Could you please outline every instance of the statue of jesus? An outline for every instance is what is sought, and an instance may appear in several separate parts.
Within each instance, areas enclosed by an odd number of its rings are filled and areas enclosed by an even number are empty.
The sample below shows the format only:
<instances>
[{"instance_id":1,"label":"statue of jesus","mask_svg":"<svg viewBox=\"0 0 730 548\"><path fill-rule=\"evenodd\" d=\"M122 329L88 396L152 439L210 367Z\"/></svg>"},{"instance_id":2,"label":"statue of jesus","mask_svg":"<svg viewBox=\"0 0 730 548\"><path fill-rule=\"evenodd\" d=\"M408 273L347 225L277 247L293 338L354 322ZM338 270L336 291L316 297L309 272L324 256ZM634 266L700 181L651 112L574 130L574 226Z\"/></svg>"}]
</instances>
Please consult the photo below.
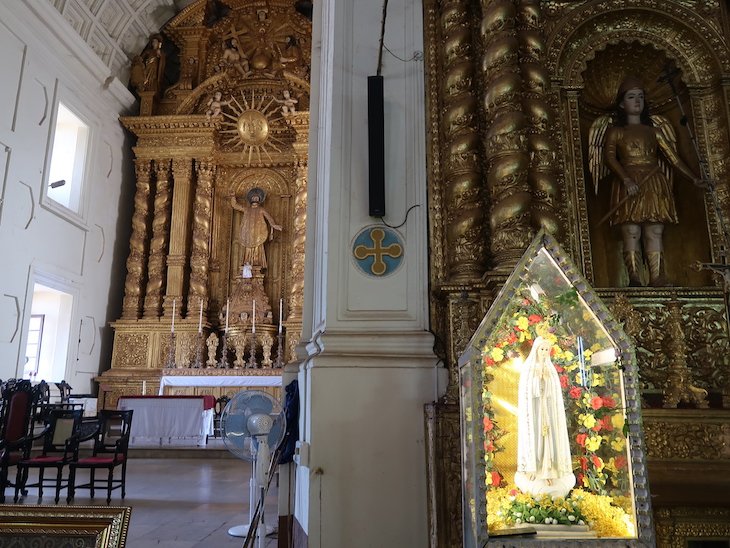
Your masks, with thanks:
<instances>
[{"instance_id":1,"label":"statue of jesus","mask_svg":"<svg viewBox=\"0 0 730 548\"><path fill-rule=\"evenodd\" d=\"M517 471L515 475L515 483L522 492L537 495L547 494L554 497L565 497L576 482L572 469L570 449L562 391L558 374L550 358L551 342L537 336L527 359L521 368L518 389L518 428Z\"/></svg>"},{"instance_id":2,"label":"statue of jesus","mask_svg":"<svg viewBox=\"0 0 730 548\"><path fill-rule=\"evenodd\" d=\"M263 208L262 204L265 198L265 192L260 188L253 188L245 195L249 205L240 205L237 201L235 195L231 195L230 202L233 209L243 213L243 217L240 223L240 243L244 248L242 263L254 269L258 268L262 270L267 268L267 264L264 245L267 240L273 239L273 230L282 231L281 225L276 224L271 215Z\"/></svg>"}]
</instances>

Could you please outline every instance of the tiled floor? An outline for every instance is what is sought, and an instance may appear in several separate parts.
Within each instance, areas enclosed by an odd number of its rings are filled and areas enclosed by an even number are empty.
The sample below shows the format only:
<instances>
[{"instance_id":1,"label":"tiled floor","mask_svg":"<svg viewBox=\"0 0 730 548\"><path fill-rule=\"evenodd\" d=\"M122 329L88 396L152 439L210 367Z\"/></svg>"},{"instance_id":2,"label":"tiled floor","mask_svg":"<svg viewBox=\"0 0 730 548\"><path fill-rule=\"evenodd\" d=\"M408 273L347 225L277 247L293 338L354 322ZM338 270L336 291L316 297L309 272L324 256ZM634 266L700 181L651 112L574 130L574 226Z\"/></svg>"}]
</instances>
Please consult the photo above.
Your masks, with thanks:
<instances>
[{"instance_id":1,"label":"tiled floor","mask_svg":"<svg viewBox=\"0 0 730 548\"><path fill-rule=\"evenodd\" d=\"M132 506L132 511L127 543L128 548L170 547L179 548L209 548L242 547L244 539L229 536L227 532L230 527L248 523L250 464L233 458L222 458L218 455L212 458L131 458L128 464L126 498L121 502L119 489L113 492L112 505ZM95 500L89 499L87 490L77 491L73 505L105 505L105 492L97 491ZM273 483L267 498L266 515L273 524L277 523L276 488ZM36 490L32 489L24 504L37 504ZM274 535L267 537L266 548L276 548L277 541ZM46 490L42 504L53 504L53 493ZM12 502L12 494L10 489L6 490L7 502ZM61 495L63 504L66 496L65 489Z\"/></svg>"}]
</instances>

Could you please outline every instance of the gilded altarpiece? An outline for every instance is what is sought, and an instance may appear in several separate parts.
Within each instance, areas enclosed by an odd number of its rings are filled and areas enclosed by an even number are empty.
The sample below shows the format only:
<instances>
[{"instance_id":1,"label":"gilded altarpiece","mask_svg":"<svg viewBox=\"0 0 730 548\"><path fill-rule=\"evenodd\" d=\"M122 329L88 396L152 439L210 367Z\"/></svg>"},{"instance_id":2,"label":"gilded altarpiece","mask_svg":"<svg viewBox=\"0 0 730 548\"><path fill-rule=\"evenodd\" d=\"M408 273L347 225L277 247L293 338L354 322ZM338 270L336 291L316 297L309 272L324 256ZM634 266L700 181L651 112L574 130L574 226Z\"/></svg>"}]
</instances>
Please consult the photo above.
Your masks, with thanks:
<instances>
[{"instance_id":1,"label":"gilded altarpiece","mask_svg":"<svg viewBox=\"0 0 730 548\"><path fill-rule=\"evenodd\" d=\"M428 118L431 309L432 325L451 375L446 397L426 410L429 451L429 521L432 546L461 546L461 463L457 439L458 393L457 361L500 288L537 231L543 228L559 240L635 343L641 388L645 435L658 546L675 546L680 538L728 537L726 523L730 469L727 459L730 387L727 287L721 275L726 271L730 209L728 201L730 26L726 4L713 0L426 0L424 7ZM609 150L597 136L615 118L617 93L629 76L638 76L656 128L664 128L677 161L673 167L661 164L637 183L666 172L674 198L678 223L667 222L660 233L662 260L653 263L648 250L637 265L627 259L631 247L620 226L611 226L612 184L604 169L609 162L595 152ZM696 186L693 175L705 181L704 188Z\"/></svg>"},{"instance_id":2,"label":"gilded altarpiece","mask_svg":"<svg viewBox=\"0 0 730 548\"><path fill-rule=\"evenodd\" d=\"M130 83L140 101L140 115L123 117L120 122L136 137L134 152L136 187L122 317L113 324L115 334L112 367L99 377L104 408L114 407L121 394L157 393L161 375L218 376L279 375L300 341L307 190L311 22L288 1L197 0L176 15L132 62ZM222 388L183 388L174 392L218 395L240 389L230 386Z\"/></svg>"}]
</instances>

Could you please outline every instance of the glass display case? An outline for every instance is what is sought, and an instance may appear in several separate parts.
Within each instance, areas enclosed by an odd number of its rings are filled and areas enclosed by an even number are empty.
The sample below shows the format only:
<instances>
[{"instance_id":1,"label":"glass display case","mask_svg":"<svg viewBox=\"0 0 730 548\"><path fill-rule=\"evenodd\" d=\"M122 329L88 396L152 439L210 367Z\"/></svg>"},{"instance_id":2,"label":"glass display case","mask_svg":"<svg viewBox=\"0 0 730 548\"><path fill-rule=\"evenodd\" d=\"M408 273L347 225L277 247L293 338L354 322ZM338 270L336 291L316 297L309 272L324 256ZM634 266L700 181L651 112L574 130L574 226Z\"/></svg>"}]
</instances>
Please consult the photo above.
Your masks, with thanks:
<instances>
[{"instance_id":1,"label":"glass display case","mask_svg":"<svg viewBox=\"0 0 730 548\"><path fill-rule=\"evenodd\" d=\"M590 545L653 546L654 538L644 456L635 354L629 339L553 238L541 232L528 249L485 316L459 362L463 468L464 547L476 547L508 541L511 546L571 540Z\"/></svg>"}]
</instances>

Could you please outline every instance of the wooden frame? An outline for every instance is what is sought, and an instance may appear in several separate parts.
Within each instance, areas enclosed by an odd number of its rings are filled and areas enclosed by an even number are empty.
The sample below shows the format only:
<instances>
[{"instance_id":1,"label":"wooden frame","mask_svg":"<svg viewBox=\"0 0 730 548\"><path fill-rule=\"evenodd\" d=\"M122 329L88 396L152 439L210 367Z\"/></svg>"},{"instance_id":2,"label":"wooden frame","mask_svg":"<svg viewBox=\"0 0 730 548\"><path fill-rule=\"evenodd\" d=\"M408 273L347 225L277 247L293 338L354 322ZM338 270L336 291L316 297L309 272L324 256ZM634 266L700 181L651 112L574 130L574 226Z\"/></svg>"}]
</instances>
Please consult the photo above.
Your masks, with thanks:
<instances>
[{"instance_id":1,"label":"wooden frame","mask_svg":"<svg viewBox=\"0 0 730 548\"><path fill-rule=\"evenodd\" d=\"M67 506L1 505L0 510L0 544L4 545L4 541L14 541L13 545L18 547L31 546L39 540L56 540L42 546L66 546L71 540L74 546L96 548L124 548L131 514L131 507L85 506Z\"/></svg>"}]
</instances>

